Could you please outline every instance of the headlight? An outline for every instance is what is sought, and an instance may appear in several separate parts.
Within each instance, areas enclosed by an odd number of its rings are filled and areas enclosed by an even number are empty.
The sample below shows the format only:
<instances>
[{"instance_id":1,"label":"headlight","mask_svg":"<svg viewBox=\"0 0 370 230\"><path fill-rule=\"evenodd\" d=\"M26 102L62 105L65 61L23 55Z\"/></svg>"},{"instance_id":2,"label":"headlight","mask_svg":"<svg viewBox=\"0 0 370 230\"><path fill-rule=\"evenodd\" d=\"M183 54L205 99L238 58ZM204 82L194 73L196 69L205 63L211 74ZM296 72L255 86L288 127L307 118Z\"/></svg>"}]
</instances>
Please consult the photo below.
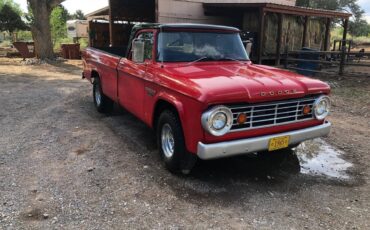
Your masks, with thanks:
<instances>
[{"instance_id":1,"label":"headlight","mask_svg":"<svg viewBox=\"0 0 370 230\"><path fill-rule=\"evenodd\" d=\"M217 106L204 113L202 116L202 125L205 130L209 133L215 136L222 136L229 132L232 126L233 122L233 115L230 109L224 106Z\"/></svg>"},{"instance_id":2,"label":"headlight","mask_svg":"<svg viewBox=\"0 0 370 230\"><path fill-rule=\"evenodd\" d=\"M322 96L316 100L314 104L314 111L315 117L319 120L324 120L329 114L331 106L331 102L329 97L327 96Z\"/></svg>"}]
</instances>

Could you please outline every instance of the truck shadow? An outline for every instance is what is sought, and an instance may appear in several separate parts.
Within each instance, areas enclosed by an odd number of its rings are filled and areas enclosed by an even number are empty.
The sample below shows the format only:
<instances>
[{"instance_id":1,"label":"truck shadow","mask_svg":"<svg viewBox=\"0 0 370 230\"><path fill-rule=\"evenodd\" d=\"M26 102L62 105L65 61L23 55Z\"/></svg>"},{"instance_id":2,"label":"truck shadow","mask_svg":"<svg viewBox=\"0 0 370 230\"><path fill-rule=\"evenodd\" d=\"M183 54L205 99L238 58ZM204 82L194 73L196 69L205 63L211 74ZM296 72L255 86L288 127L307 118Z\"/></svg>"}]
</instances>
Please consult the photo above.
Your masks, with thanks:
<instances>
[{"instance_id":1,"label":"truck shadow","mask_svg":"<svg viewBox=\"0 0 370 230\"><path fill-rule=\"evenodd\" d=\"M199 160L195 168L193 169L192 176L201 180L207 181L207 177L216 177L219 179L228 179L233 178L233 179L258 181L271 180L290 174L295 175L299 174L301 169L300 163L298 157L294 154L283 157L278 157L254 154L250 154L248 155L208 161L203 161Z\"/></svg>"},{"instance_id":2,"label":"truck shadow","mask_svg":"<svg viewBox=\"0 0 370 230\"><path fill-rule=\"evenodd\" d=\"M199 160L190 175L186 176L172 174L164 168L159 156L154 132L126 110L116 107L114 111L107 116L94 113L89 113L97 118L102 118L104 122L132 150L130 158L138 164L138 168L147 168L143 172L148 177L153 178L152 182L161 187L170 188L179 199L196 204L200 201L205 203L216 202L224 204L237 202L244 199L252 199L254 194L264 194L278 196L298 192L302 189L320 184L326 184L336 186L356 186L357 182L352 178L344 180L322 174L310 165L311 160L316 164L321 155L327 155L328 151L321 149L322 146L327 147L325 143L320 142L304 145L303 149L297 149L296 153L282 158L271 154L263 155L253 154L209 161ZM333 160L327 158L319 162L319 166L325 169L331 169ZM92 103L88 110L94 110ZM194 201L192 197L200 198Z\"/></svg>"},{"instance_id":3,"label":"truck shadow","mask_svg":"<svg viewBox=\"0 0 370 230\"><path fill-rule=\"evenodd\" d=\"M206 182L211 180L211 178L216 177L220 180L222 178L229 179L231 178L244 180L270 180L282 174L287 175L287 174L296 175L300 173L300 163L298 157L294 154L287 156L278 156L266 154L263 155L253 154L241 156L207 161L204 161L199 159L190 176L192 178ZM131 141L134 145L143 150L150 153L149 161L155 161L154 164L161 165L160 159L157 155L158 150L154 131L145 125L131 114L122 108L117 107L109 114L111 127L115 133L125 138L125 141ZM168 172L164 169L163 167L164 172ZM144 162L145 164L150 162Z\"/></svg>"},{"instance_id":4,"label":"truck shadow","mask_svg":"<svg viewBox=\"0 0 370 230\"><path fill-rule=\"evenodd\" d=\"M346 171L353 166L341 158L346 155L321 139L308 142L297 148L294 154L286 156L279 156L272 154L252 154L241 156L208 161L199 160L189 176L179 176L173 175L165 169L157 153L158 152L155 135L154 131L148 127L131 114L125 110L116 106L114 110L105 120L112 130L127 143L129 142L134 152L140 152L144 153L145 157L139 159L139 164L150 166L153 170L149 172L154 174L159 177L164 178L164 181L156 181L160 184L165 183L174 190L179 190L179 194L186 192L192 192L204 194L202 188L207 187L212 188L207 193L216 195L213 191L221 190L227 192L232 192L237 188L250 189L254 190L273 186L277 189L282 189L288 186L290 190L298 189L303 185L322 183L326 184L344 186L352 186L357 184L356 180Z\"/></svg>"},{"instance_id":5,"label":"truck shadow","mask_svg":"<svg viewBox=\"0 0 370 230\"><path fill-rule=\"evenodd\" d=\"M207 175L216 175L226 177L233 177L233 176L249 178L264 177L268 176L284 169L284 172L296 174L300 173L300 165L298 157L295 154L284 157L265 154L265 155L250 154L248 155L214 160L204 161L199 159L190 176L202 179L202 178L206 179ZM115 109L108 115L114 119L119 119L121 125L126 127L125 130L130 130L131 141L151 152L155 155L158 150L154 131L152 130L123 108L115 107Z\"/></svg>"}]
</instances>

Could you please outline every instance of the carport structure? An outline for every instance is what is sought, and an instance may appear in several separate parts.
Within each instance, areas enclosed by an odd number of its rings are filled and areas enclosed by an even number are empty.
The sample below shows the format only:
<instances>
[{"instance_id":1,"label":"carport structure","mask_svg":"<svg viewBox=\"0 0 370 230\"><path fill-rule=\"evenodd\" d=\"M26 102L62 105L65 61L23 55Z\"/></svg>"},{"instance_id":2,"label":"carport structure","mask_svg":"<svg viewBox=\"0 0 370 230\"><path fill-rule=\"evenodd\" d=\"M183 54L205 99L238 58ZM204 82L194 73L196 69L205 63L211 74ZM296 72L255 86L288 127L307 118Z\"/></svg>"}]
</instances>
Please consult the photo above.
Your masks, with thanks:
<instances>
[{"instance_id":1,"label":"carport structure","mask_svg":"<svg viewBox=\"0 0 370 230\"><path fill-rule=\"evenodd\" d=\"M323 21L325 26L324 31L324 38L320 50L327 51L330 47L330 29L331 23L338 19L342 19L344 29L343 36L343 40L346 40L347 36L349 18L353 15L349 13L301 7L267 3L204 3L205 14L215 16L228 16L239 17L240 24L236 25L248 31L252 31L257 33L257 48L255 54L254 60L261 64L263 60L271 60L272 56L264 56L265 52L265 47L268 35L274 36L275 44L275 51L274 58L277 65L280 65L281 55L286 42L283 38L283 29L288 26L285 30L289 30L289 23L285 23L288 18L294 17L297 21L301 19L302 23L298 23L303 28L298 28L298 32L302 34L293 34L293 31L287 31L286 38L292 36L301 37L300 48L307 47L309 38L309 26L310 20L319 20L319 23ZM267 17L274 15L277 20L267 21ZM276 30L272 24L276 22ZM267 31L272 28L274 31ZM251 20L254 16L255 21Z\"/></svg>"},{"instance_id":2,"label":"carport structure","mask_svg":"<svg viewBox=\"0 0 370 230\"><path fill-rule=\"evenodd\" d=\"M130 32L132 23L141 22L146 22L150 23L153 22L157 22L156 11L157 13L157 1L153 0L109 0L109 20L110 42L112 47L116 46L120 44L124 40L125 43L129 37ZM122 30L122 25L126 25L126 29ZM123 33L126 35L122 37L118 34Z\"/></svg>"},{"instance_id":3,"label":"carport structure","mask_svg":"<svg viewBox=\"0 0 370 230\"><path fill-rule=\"evenodd\" d=\"M258 63L265 61L273 61L279 66L282 54L286 50L298 50L305 47L326 51L330 48L330 24L342 20L344 28L343 41L347 38L348 21L352 14L341 12L300 7L294 6L296 1L280 0L270 0L265 2L276 2L274 3L252 3L265 1L239 0L226 0L222 1L216 0L109 0L109 6L86 16L96 21L100 18L106 18L105 25L98 25L101 36L93 34L97 37L103 37L104 42L98 42L100 46L105 45L116 47L127 42L131 28L137 22L178 23L176 22L218 24L237 27L244 31L251 32L254 36L253 51L251 56L252 60Z\"/></svg>"}]
</instances>

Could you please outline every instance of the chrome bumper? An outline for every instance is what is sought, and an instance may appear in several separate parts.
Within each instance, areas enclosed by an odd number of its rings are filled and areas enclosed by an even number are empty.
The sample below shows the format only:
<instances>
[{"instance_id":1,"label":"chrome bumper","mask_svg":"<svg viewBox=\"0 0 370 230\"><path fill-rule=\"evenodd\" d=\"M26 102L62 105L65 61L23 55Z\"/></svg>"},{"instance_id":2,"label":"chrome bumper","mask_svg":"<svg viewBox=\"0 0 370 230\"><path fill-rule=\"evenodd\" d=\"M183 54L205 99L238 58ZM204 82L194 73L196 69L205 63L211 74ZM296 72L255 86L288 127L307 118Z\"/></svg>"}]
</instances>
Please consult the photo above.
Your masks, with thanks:
<instances>
[{"instance_id":1,"label":"chrome bumper","mask_svg":"<svg viewBox=\"0 0 370 230\"><path fill-rule=\"evenodd\" d=\"M292 146L301 143L301 142L319 137L326 136L330 133L331 123L327 122L325 124L317 126L299 130L288 132L265 136L245 139L241 140L230 141L212 144L204 144L200 142L198 144L198 148L197 153L198 157L204 160L208 160L239 155L257 152L269 150L268 149L270 139L278 137L286 136L290 136L290 141L289 145Z\"/></svg>"}]
</instances>

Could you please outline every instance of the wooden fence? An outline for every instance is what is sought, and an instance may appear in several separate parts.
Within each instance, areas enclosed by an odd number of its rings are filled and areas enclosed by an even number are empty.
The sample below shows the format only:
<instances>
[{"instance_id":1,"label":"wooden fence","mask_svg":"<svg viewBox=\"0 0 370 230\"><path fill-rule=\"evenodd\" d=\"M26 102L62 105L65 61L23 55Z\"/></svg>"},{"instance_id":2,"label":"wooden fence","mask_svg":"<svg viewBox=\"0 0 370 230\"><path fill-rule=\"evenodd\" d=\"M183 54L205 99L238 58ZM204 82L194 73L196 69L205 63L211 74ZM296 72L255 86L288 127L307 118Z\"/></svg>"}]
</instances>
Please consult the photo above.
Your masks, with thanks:
<instances>
[{"instance_id":1,"label":"wooden fence","mask_svg":"<svg viewBox=\"0 0 370 230\"><path fill-rule=\"evenodd\" d=\"M315 51L309 50L293 51L285 52L284 57L281 59L285 60L284 65L285 69L291 69L307 75L322 74L354 76L370 76L370 53L363 50L358 52L349 52L345 51Z\"/></svg>"}]
</instances>

